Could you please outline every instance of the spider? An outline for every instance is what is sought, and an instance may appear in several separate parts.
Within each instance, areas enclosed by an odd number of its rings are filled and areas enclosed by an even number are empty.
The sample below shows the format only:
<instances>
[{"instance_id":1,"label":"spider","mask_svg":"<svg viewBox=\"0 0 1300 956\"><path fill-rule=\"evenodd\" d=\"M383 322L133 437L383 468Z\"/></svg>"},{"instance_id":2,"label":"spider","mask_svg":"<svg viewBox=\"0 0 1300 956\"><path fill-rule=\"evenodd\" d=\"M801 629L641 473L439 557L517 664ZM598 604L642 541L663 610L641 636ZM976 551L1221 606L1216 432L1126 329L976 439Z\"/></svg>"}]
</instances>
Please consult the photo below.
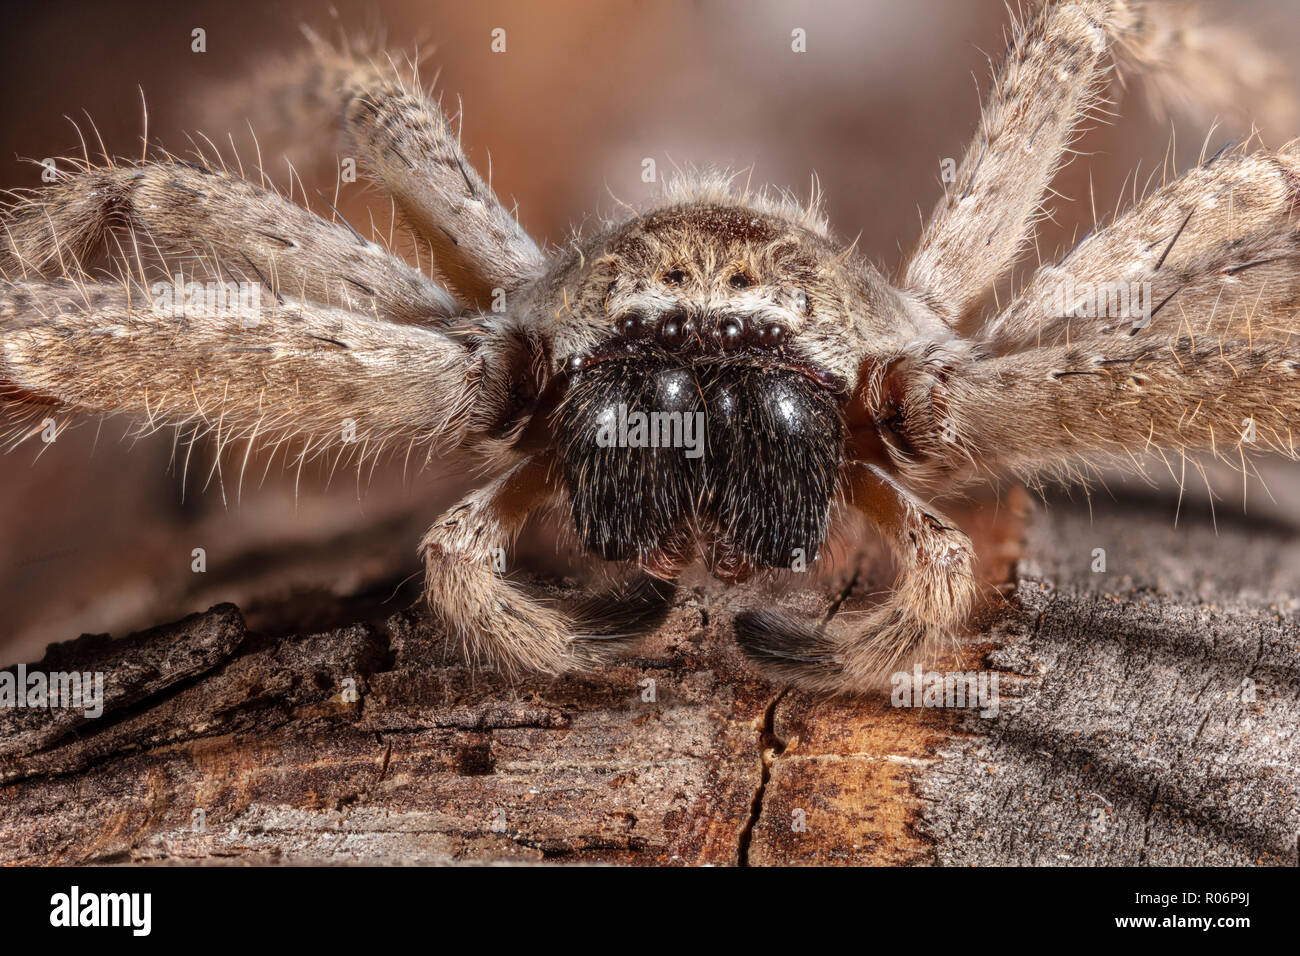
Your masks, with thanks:
<instances>
[{"instance_id":1,"label":"spider","mask_svg":"<svg viewBox=\"0 0 1300 956\"><path fill-rule=\"evenodd\" d=\"M555 250L539 248L471 166L441 109L393 67L317 42L300 79L340 123L349 149L432 251L439 283L337 220L327 220L224 168L176 159L79 165L8 206L0 254L0 396L13 414L10 444L31 438L51 411L140 415L149 427L182 423L249 450L295 441L299 461L349 445L361 461L388 449L426 462L440 456L482 460L489 478L433 524L421 541L428 603L467 658L513 673L557 674L602 660L612 638L638 633L661 614L684 567L699 559L724 583L820 557L833 524L856 510L886 539L899 565L895 590L859 624L826 628L770 608L739 615L735 634L745 653L779 679L823 693L872 692L894 669L931 654L964 625L975 592L971 541L921 495L1000 475L1068 478L1097 463L1136 464L1141 457L1272 450L1296 457L1290 422L1300 411L1300 347L1290 341L1296 327L1300 155L1224 149L1087 234L1059 261L1036 268L1001 309L984 305L1027 243L1051 180L1086 117L1100 106L1113 59L1173 80L1206 81L1214 55L1183 56L1194 38L1171 8L1128 0L1050 2L1015 27L973 140L911 253L891 279L835 240L817 203L748 189L721 172L680 174L657 202ZM624 591L566 612L502 575L499 557L532 513L559 502L586 551L632 569ZM144 270L179 256L212 279L255 278L271 293L248 315L157 309ZM82 265L112 237L123 268L109 281Z\"/></svg>"}]
</instances>

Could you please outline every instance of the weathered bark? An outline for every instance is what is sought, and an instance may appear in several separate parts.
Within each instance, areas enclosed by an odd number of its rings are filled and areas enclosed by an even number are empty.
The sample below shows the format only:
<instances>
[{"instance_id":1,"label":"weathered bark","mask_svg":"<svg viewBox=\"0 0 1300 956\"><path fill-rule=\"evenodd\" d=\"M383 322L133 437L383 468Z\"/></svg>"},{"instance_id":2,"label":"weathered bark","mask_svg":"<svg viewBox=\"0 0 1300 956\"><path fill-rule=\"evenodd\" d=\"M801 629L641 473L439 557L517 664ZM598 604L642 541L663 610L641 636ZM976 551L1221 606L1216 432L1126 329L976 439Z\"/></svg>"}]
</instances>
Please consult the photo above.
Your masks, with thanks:
<instances>
[{"instance_id":1,"label":"weathered bark","mask_svg":"<svg viewBox=\"0 0 1300 956\"><path fill-rule=\"evenodd\" d=\"M729 637L734 609L765 598L758 589L685 588L667 623L628 654L591 674L513 686L446 662L437 630L416 610L308 635L252 632L231 604L117 641L91 636L53 647L35 670L105 671L107 710L97 721L66 711L0 710L0 862L203 861L438 863L483 860L673 863L1296 863L1300 761L1296 754L1300 629L1277 597L1300 582L1300 532L1251 528L1170 527L1167 512L1138 503L1107 503L1107 518L1089 526L1086 507L1066 504L1032 515L1010 602L998 601L992 585L1007 577L1022 526L1009 509L975 508L962 517L980 542L991 599L977 631L944 668L997 667L1003 700L994 720L967 710L895 708L887 700L821 701L769 686L747 669ZM874 549L847 561L844 579L786 593L780 600L829 617L865 606L889 576ZM1095 546L1107 550L1107 574L1089 571ZM1254 700L1241 699L1246 678L1253 680Z\"/></svg>"},{"instance_id":2,"label":"weathered bark","mask_svg":"<svg viewBox=\"0 0 1300 956\"><path fill-rule=\"evenodd\" d=\"M1284 523L1247 520L1234 508L1220 508L1216 527L1208 513L1173 521L1174 505L1166 498L1137 497L1097 503L1093 520L1084 504L1054 507L1032 524L1015 597L1020 612L1005 621L1006 642L989 657L990 664L1021 676L1020 699L983 734L950 743L917 788L926 803L922 829L934 842L939 863L1297 865L1300 848L1300 562L1300 529ZM1093 572L1094 549L1105 551L1106 572Z\"/></svg>"}]
</instances>

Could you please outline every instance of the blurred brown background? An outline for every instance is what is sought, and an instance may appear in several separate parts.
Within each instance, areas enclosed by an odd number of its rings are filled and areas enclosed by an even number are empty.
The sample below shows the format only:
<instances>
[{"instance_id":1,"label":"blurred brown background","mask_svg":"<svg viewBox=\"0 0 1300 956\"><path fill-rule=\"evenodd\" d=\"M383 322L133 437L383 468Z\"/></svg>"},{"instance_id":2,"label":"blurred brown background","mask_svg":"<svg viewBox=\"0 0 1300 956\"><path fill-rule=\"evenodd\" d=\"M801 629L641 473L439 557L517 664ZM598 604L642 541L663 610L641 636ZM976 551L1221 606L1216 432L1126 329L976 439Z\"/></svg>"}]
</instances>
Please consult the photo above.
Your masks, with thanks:
<instances>
[{"instance_id":1,"label":"blurred brown background","mask_svg":"<svg viewBox=\"0 0 1300 956\"><path fill-rule=\"evenodd\" d=\"M37 186L37 160L78 150L77 134L65 117L92 117L111 153L140 155L141 87L149 106L150 138L178 152L232 81L302 47L301 22L324 32L385 30L391 48L433 50L425 78L440 70L439 91L463 98L463 134L470 154L503 195L517 199L522 222L538 239L558 244L585 215L653 194L641 181L642 157L654 157L662 174L675 163L753 167L753 180L790 187L806 197L812 173L819 177L835 229L889 271L919 233L920 217L939 196L939 162L960 155L979 111L975 82L987 89L987 55L1001 52L1007 15L1001 0L833 0L807 4L780 2L412 2L203 2L170 5L121 2L110 5L30 4L11 7L0 39L0 187ZM298 628L329 624L331 600L353 592L370 593L377 614L414 596L395 583L414 570L418 535L464 480L435 473L403 477L398 468L365 479L304 477L299 495L277 463L263 484L200 490L212 461L195 451L183 501L169 433L125 443L123 421L70 430L40 456L27 446L0 460L0 667L32 656L45 643L88 631L122 633L227 599L241 602L254 625L274 630L289 594ZM1173 128L1179 169L1195 162L1207 130L1203 123L1154 118L1136 88L1120 93L1120 119L1089 134L1079 148L1093 154L1068 168L1055 187L1078 203L1058 203L1038 242L1045 258L1090 222L1089 173L1100 211L1112 207L1139 162L1142 180L1163 161ZM1296 9L1286 0L1208 4L1292 60L1300 49ZM1275 514L1294 513L1293 470L1269 468ZM385 221L388 203L354 188L343 200L351 217L369 200ZM1230 117L1213 136L1214 149L1242 130ZM191 548L207 549L208 574L191 573ZM1228 507L1240 507L1240 480L1225 478ZM791 29L807 30L807 53L791 53ZM207 53L191 53L191 29L207 31ZM490 52L490 32L507 30L507 53ZM258 571L277 567L276 594L266 593ZM1300 130L1264 130L1266 142L1275 146ZM286 185L285 166L268 155L264 164ZM329 169L333 157L294 157ZM1252 488L1252 508L1265 497Z\"/></svg>"}]
</instances>

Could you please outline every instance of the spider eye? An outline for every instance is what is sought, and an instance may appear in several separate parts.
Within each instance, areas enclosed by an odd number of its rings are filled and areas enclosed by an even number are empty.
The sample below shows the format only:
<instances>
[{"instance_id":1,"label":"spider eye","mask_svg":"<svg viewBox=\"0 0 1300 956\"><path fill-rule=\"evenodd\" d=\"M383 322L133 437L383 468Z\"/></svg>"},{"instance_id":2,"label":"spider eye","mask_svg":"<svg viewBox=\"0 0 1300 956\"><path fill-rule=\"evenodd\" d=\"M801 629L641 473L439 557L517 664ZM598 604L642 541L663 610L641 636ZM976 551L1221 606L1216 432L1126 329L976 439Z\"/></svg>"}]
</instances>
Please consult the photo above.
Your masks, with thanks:
<instances>
[{"instance_id":1,"label":"spider eye","mask_svg":"<svg viewBox=\"0 0 1300 956\"><path fill-rule=\"evenodd\" d=\"M721 346L726 350L734 350L742 346L745 335L744 323L740 318L732 316L723 320L719 327L719 337Z\"/></svg>"},{"instance_id":2,"label":"spider eye","mask_svg":"<svg viewBox=\"0 0 1300 956\"><path fill-rule=\"evenodd\" d=\"M646 324L644 316L640 313L634 312L623 317L618 324L618 329L621 334L629 338L637 338L644 334L646 330Z\"/></svg>"},{"instance_id":3,"label":"spider eye","mask_svg":"<svg viewBox=\"0 0 1300 956\"><path fill-rule=\"evenodd\" d=\"M683 270L679 269L674 269L667 272L664 276L664 281L672 285L679 285L683 283L685 279L685 274Z\"/></svg>"},{"instance_id":4,"label":"spider eye","mask_svg":"<svg viewBox=\"0 0 1300 956\"><path fill-rule=\"evenodd\" d=\"M787 332L784 326L774 323L764 325L760 330L759 335L759 344L764 347L773 348L783 345L786 339Z\"/></svg>"},{"instance_id":5,"label":"spider eye","mask_svg":"<svg viewBox=\"0 0 1300 956\"><path fill-rule=\"evenodd\" d=\"M659 328L659 339L666 347L675 348L684 343L696 330L695 322L680 312L672 312L664 318Z\"/></svg>"},{"instance_id":6,"label":"spider eye","mask_svg":"<svg viewBox=\"0 0 1300 956\"><path fill-rule=\"evenodd\" d=\"M753 279L748 275L742 272L739 272L732 275L729 280L729 284L732 288L739 289L747 288L754 284Z\"/></svg>"}]
</instances>

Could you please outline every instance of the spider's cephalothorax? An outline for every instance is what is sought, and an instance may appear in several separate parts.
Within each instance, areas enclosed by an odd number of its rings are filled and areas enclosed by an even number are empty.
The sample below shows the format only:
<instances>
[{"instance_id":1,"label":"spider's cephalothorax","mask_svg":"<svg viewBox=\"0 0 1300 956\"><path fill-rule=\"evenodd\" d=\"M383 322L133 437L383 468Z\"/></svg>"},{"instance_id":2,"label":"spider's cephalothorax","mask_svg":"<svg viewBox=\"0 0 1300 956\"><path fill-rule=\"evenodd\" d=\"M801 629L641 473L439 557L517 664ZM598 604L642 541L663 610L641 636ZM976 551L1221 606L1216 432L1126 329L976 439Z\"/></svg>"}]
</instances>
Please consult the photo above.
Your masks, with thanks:
<instances>
[{"instance_id":1,"label":"spider's cephalothorax","mask_svg":"<svg viewBox=\"0 0 1300 956\"><path fill-rule=\"evenodd\" d=\"M1268 448L1297 457L1293 423L1300 419L1299 251L1300 155L1223 149L1089 233L1058 261L1029 272L1010 301L988 302L1028 242L1050 182L1084 115L1100 104L1111 57L1160 74L1161 90L1225 94L1216 109L1243 100L1251 83L1276 81L1262 56L1228 29L1204 27L1173 5L1143 0L1058 0L1018 25L972 142L909 257L890 280L833 240L817 207L735 188L728 176L681 176L654 205L557 250L541 250L471 166L440 108L389 66L319 43L298 69L281 70L259 101L274 106L268 126L298 115L305 130L341 123L347 150L391 195L434 260L438 283L345 224L319 217L207 160L105 164L60 160L58 181L11 204L0 230L0 402L12 409L11 445L45 433L56 410L142 415L148 428L173 423L216 438L243 467L259 447L292 454L291 467L332 451L365 461L388 449L407 461L481 453L496 476L443 515L422 539L429 604L469 658L515 672L558 673L596 660L610 637L635 633L661 616L679 571L698 555L724 581L815 560L840 512L859 512L889 543L901 572L894 594L857 622L824 627L774 609L739 614L736 635L751 658L803 687L837 692L875 689L960 628L975 594L970 541L919 496L920 489L998 473L1071 475L1079 463L1133 464L1154 452L1172 469L1197 449L1236 456ZM622 592L563 611L510 581L509 546L531 513L564 501L578 538L594 555L641 569ZM219 286L233 277L270 288L239 315L169 302L173 262ZM119 281L81 271L115 227Z\"/></svg>"}]
</instances>

